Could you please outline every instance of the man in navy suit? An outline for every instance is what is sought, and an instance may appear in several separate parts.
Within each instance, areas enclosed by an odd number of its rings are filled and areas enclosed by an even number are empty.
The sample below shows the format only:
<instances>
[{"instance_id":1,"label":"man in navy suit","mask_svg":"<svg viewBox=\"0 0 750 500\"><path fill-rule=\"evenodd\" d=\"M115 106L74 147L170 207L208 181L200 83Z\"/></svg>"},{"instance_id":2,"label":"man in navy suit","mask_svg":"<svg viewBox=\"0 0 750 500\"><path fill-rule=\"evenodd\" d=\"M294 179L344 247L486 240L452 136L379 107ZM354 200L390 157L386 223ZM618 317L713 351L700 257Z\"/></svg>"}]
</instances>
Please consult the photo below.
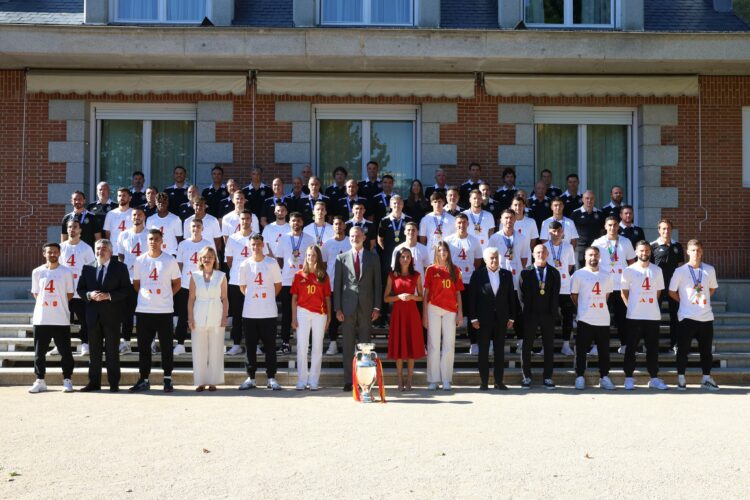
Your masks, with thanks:
<instances>
[{"instance_id":1,"label":"man in navy suit","mask_svg":"<svg viewBox=\"0 0 750 500\"><path fill-rule=\"evenodd\" d=\"M125 299L134 293L126 265L113 258L112 244L108 239L97 240L95 245L96 265L84 265L77 288L78 294L86 304L86 317L89 327L90 360L89 371L89 382L80 392L100 391L101 384L103 340L105 346L106 354L107 374L110 392L117 392L119 388L120 373L119 352L119 329Z\"/></svg>"},{"instance_id":2,"label":"man in navy suit","mask_svg":"<svg viewBox=\"0 0 750 500\"><path fill-rule=\"evenodd\" d=\"M499 253L496 247L487 247L482 254L486 265L475 271L472 275L469 287L469 318L472 328L478 330L478 362L481 381L480 390L488 390L489 370L489 347L490 341L494 342L494 387L499 390L508 390L503 382L504 364L504 349L506 330L513 325L516 314L516 300L514 294L513 278L511 272L499 267Z\"/></svg>"}]
</instances>

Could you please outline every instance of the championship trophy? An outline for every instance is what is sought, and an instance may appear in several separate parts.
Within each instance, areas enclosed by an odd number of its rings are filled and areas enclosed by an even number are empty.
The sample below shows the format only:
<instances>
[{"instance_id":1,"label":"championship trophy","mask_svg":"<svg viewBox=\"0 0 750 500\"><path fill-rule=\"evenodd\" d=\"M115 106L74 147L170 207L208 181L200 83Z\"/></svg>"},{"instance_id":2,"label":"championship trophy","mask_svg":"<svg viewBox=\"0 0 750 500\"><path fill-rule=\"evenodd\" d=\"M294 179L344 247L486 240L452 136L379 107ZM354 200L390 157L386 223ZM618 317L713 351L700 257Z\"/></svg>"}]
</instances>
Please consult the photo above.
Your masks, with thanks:
<instances>
[{"instance_id":1,"label":"championship trophy","mask_svg":"<svg viewBox=\"0 0 750 500\"><path fill-rule=\"evenodd\" d=\"M357 345L358 350L355 354L352 362L353 364L352 374L353 396L355 400L364 403L370 403L374 402L372 391L374 385L377 381L379 388L379 397L381 403L385 403L385 390L382 369L382 365L377 353L373 351L375 345L371 343L362 343Z\"/></svg>"}]
</instances>

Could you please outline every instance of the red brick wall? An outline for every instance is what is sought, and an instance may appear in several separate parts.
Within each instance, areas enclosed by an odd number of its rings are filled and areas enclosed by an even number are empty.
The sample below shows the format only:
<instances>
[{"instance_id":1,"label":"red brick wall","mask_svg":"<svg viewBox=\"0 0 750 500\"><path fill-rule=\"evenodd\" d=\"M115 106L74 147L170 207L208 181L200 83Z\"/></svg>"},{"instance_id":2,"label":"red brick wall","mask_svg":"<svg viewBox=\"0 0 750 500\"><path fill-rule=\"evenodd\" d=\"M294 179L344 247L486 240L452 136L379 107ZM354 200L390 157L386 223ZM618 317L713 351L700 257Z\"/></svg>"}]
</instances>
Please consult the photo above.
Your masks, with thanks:
<instances>
[{"instance_id":1,"label":"red brick wall","mask_svg":"<svg viewBox=\"0 0 750 500\"><path fill-rule=\"evenodd\" d=\"M252 162L265 166L267 182L276 175L290 179L290 165L274 164L274 143L291 141L291 123L275 123L275 101L280 100L303 100L317 103L414 104L424 102L457 102L459 123L441 125L441 143L458 145L458 167L447 167L449 180L454 183L465 181L467 163L477 161L484 166L484 178L496 186L500 183L500 170L497 165L497 145L515 142L515 126L497 124L497 103L529 103L542 106L637 106L645 104L675 104L679 110L679 125L663 129L662 143L679 146L679 165L662 169L662 184L679 188L680 209L664 209L663 214L673 219L683 241L697 236L706 242L706 260L716 265L722 277L750 277L750 226L740 208L750 204L750 189L742 188L741 106L750 106L750 77L701 77L702 164L703 168L703 205L708 211L708 219L699 230L699 221L705 216L698 203L698 98L652 98L630 97L606 98L502 98L487 96L480 87L473 99L369 98L333 97L320 98L253 95L234 97L194 95L98 96L27 95L26 111L25 176L21 187L22 132L24 104L22 71L0 71L0 102L3 111L0 117L0 171L5 182L0 207L4 216L0 228L3 235L14 235L0 239L0 276L24 275L41 262L40 245L46 237L46 226L57 224L64 213L64 205L47 206L47 183L65 183L65 165L47 163L48 141L65 141L65 123L48 121L48 100L53 99L87 99L98 102L190 102L232 99L234 106L234 121L217 123L216 141L234 143L234 163L225 167L227 175L247 183ZM32 210L17 199L20 192L24 193L22 199L33 204L34 215L18 221ZM255 140L253 144L253 112L255 117Z\"/></svg>"}]
</instances>

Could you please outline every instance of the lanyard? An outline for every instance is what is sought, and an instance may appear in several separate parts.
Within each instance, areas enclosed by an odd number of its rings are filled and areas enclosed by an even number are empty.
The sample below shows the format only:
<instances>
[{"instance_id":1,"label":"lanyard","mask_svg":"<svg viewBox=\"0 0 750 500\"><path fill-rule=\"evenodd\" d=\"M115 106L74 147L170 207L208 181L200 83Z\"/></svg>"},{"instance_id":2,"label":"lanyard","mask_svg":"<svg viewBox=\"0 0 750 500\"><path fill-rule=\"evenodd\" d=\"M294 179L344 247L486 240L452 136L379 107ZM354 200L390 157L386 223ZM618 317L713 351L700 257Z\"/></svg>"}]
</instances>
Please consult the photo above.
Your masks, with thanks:
<instances>
[{"instance_id":1,"label":"lanyard","mask_svg":"<svg viewBox=\"0 0 750 500\"><path fill-rule=\"evenodd\" d=\"M481 225L484 214L484 210L481 210L479 216L478 220L475 220L473 213L469 210L469 216L473 225L474 225L477 231L481 231Z\"/></svg>"},{"instance_id":2,"label":"lanyard","mask_svg":"<svg viewBox=\"0 0 750 500\"><path fill-rule=\"evenodd\" d=\"M614 267L614 263L618 261L618 255L619 235L615 241L614 247L609 245L611 240L607 239L607 248L611 263Z\"/></svg>"},{"instance_id":3,"label":"lanyard","mask_svg":"<svg viewBox=\"0 0 750 500\"><path fill-rule=\"evenodd\" d=\"M326 227L325 223L325 221L323 226L322 227L321 232L322 233L318 234L318 226L315 224L313 224L314 234L315 232L316 239L318 246L322 245ZM300 240L301 242L301 238L300 236Z\"/></svg>"},{"instance_id":4,"label":"lanyard","mask_svg":"<svg viewBox=\"0 0 750 500\"><path fill-rule=\"evenodd\" d=\"M296 261L296 259L300 254L299 250L303 237L302 233L301 235L300 235L298 240L295 245L294 239L294 235L290 234L290 240L293 250L293 255Z\"/></svg>"},{"instance_id":5,"label":"lanyard","mask_svg":"<svg viewBox=\"0 0 750 500\"><path fill-rule=\"evenodd\" d=\"M541 274L539 268L535 268L539 283L540 295L544 295L545 293L545 282L547 269L546 266L543 266Z\"/></svg>"},{"instance_id":6,"label":"lanyard","mask_svg":"<svg viewBox=\"0 0 750 500\"><path fill-rule=\"evenodd\" d=\"M437 217L433 215L434 222L436 227L436 231L440 234L442 234L442 227L444 222L445 214L445 210L441 215L440 221L439 223Z\"/></svg>"},{"instance_id":7,"label":"lanyard","mask_svg":"<svg viewBox=\"0 0 750 500\"><path fill-rule=\"evenodd\" d=\"M688 267L694 286L694 290L695 289L697 293L701 293L703 289L702 285L703 273L702 263L698 268L697 279L693 269L689 264Z\"/></svg>"},{"instance_id":8,"label":"lanyard","mask_svg":"<svg viewBox=\"0 0 750 500\"><path fill-rule=\"evenodd\" d=\"M550 252L551 254L556 267L560 267L561 263L562 243L559 245L557 254L555 254L555 244L554 246L550 240L549 244Z\"/></svg>"},{"instance_id":9,"label":"lanyard","mask_svg":"<svg viewBox=\"0 0 750 500\"><path fill-rule=\"evenodd\" d=\"M505 245L510 253L512 254L513 250L514 242L514 235L511 235L510 238L507 237L503 234L501 234L502 237Z\"/></svg>"},{"instance_id":10,"label":"lanyard","mask_svg":"<svg viewBox=\"0 0 750 500\"><path fill-rule=\"evenodd\" d=\"M396 241L398 241L398 239L401 229L402 228L404 219L402 218L398 218L399 224L397 227L395 224L395 219L391 218L391 225L395 235L397 239Z\"/></svg>"}]
</instances>

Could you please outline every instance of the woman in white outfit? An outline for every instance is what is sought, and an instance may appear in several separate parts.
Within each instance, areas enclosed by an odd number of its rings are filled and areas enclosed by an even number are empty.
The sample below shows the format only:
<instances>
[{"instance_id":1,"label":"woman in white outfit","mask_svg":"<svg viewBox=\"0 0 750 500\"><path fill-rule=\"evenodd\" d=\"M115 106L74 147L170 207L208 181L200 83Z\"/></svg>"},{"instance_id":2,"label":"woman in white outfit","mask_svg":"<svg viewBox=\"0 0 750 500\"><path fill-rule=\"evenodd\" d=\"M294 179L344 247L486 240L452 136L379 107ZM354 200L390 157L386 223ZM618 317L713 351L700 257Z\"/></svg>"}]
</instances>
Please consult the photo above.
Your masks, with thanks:
<instances>
[{"instance_id":1,"label":"woman in white outfit","mask_svg":"<svg viewBox=\"0 0 750 500\"><path fill-rule=\"evenodd\" d=\"M199 269L191 273L188 304L188 321L191 332L194 381L196 391L201 392L208 386L208 391L216 391L216 385L224 384L224 341L228 310L227 289L227 281L224 273L218 270L218 257L213 247L205 247L198 253Z\"/></svg>"}]
</instances>

